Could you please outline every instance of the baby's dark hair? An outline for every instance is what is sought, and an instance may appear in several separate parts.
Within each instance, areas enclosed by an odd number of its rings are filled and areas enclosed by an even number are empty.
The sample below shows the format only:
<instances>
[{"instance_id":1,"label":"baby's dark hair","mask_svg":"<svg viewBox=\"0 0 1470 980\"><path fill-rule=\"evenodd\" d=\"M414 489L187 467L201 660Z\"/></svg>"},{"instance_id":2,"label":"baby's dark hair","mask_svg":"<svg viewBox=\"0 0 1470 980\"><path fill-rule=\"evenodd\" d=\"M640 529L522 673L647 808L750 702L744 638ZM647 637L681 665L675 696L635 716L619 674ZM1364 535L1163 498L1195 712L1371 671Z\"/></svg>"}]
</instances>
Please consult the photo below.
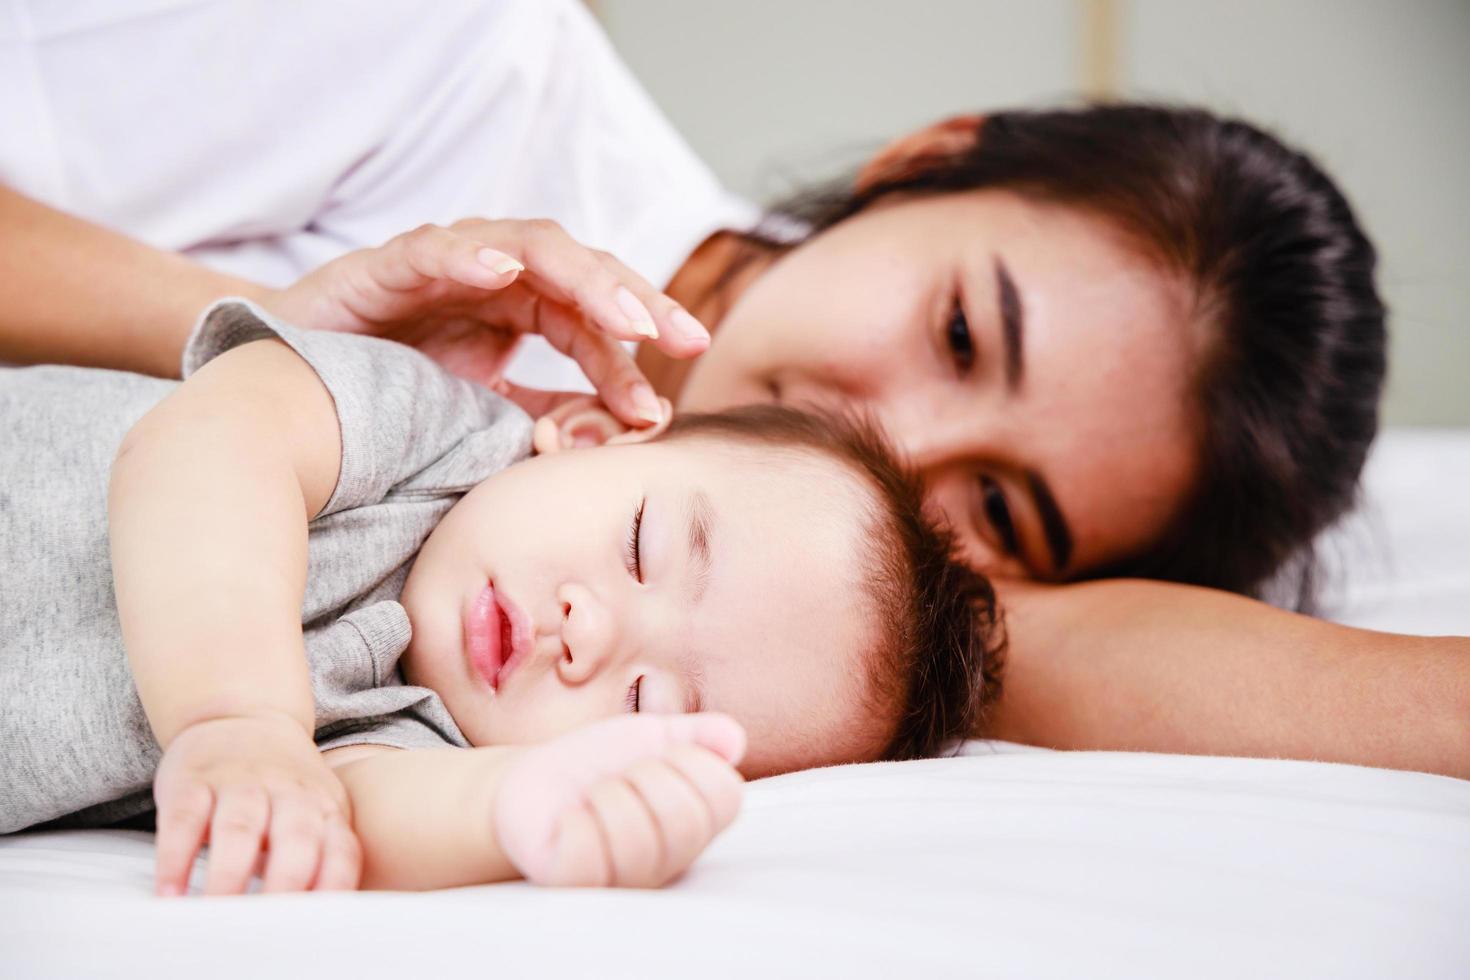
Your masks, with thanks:
<instances>
[{"instance_id":1,"label":"baby's dark hair","mask_svg":"<svg viewBox=\"0 0 1470 980\"><path fill-rule=\"evenodd\" d=\"M756 448L785 448L816 453L843 465L870 489L876 505L865 528L871 556L865 577L872 613L881 635L866 659L869 669L864 720L886 719L889 725L878 757L897 760L934 756L947 744L971 735L991 702L998 696L1005 640L1003 622L990 581L958 560L953 534L925 516L923 490L916 476L898 457L880 428L867 417L757 404L714 413L678 415L663 438L670 441L701 436L744 443Z\"/></svg>"}]
</instances>

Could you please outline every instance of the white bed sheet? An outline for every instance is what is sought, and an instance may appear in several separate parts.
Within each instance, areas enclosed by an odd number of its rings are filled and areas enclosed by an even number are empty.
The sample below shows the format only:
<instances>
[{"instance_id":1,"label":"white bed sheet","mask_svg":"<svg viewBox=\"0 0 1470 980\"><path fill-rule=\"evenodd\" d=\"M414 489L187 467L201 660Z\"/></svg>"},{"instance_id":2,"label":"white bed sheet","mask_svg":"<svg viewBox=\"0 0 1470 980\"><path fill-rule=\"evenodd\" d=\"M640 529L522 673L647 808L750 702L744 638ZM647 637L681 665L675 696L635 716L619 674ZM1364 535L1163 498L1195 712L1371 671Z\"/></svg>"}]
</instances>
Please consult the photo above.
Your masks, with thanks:
<instances>
[{"instance_id":1,"label":"white bed sheet","mask_svg":"<svg viewBox=\"0 0 1470 980\"><path fill-rule=\"evenodd\" d=\"M0 977L347 976L606 976L1339 977L1452 978L1470 977L1470 782L1434 776L1318 763L1110 753L1055 753L996 743L971 743L966 758L818 770L754 783L741 817L679 885L660 892L551 891L510 884L426 894L296 895L160 903L151 898L151 837L126 831L65 832L0 838ZM1326 604L1343 621L1380 628L1470 634L1469 534L1463 501L1470 472L1470 432L1395 432L1386 436L1368 469L1368 515L1337 534L1331 549L1348 558Z\"/></svg>"}]
</instances>

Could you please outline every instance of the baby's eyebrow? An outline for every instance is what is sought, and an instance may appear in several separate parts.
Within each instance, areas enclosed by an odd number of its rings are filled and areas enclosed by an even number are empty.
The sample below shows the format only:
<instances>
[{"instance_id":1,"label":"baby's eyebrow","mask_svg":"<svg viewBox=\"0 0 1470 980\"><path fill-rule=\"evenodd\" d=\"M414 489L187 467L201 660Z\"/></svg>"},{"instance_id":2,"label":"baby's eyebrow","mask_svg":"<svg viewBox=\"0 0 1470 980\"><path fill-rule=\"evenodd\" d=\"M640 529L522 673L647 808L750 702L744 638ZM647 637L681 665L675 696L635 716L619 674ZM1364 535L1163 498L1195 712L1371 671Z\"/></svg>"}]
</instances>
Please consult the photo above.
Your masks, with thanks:
<instances>
[{"instance_id":1,"label":"baby's eyebrow","mask_svg":"<svg viewBox=\"0 0 1470 980\"><path fill-rule=\"evenodd\" d=\"M688 527L687 538L693 576L693 585L691 593L691 606L701 602L707 589L712 564L711 547L710 543L715 525L715 513L708 495L698 489L690 495L686 508Z\"/></svg>"},{"instance_id":2,"label":"baby's eyebrow","mask_svg":"<svg viewBox=\"0 0 1470 980\"><path fill-rule=\"evenodd\" d=\"M686 649L681 659L686 682L685 713L698 713L704 710L705 703L703 667L698 657Z\"/></svg>"},{"instance_id":3,"label":"baby's eyebrow","mask_svg":"<svg viewBox=\"0 0 1470 980\"><path fill-rule=\"evenodd\" d=\"M689 496L685 509L687 521L687 540L692 577L691 606L700 604L707 590L712 566L711 542L716 524L716 515L710 498L702 490L694 490ZM689 713L696 713L704 709L704 688L703 665L700 658L693 651L685 649L681 658L687 685L685 710Z\"/></svg>"}]
</instances>

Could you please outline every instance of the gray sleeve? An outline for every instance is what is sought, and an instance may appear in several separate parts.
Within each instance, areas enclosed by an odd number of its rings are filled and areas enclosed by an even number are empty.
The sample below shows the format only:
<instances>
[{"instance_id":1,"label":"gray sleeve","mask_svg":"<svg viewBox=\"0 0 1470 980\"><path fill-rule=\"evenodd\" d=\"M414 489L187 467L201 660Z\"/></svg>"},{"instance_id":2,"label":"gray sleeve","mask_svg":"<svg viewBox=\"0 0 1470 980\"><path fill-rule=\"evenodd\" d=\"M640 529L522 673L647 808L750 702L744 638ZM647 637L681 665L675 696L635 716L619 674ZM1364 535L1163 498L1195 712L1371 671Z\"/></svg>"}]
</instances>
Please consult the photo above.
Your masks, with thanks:
<instances>
[{"instance_id":1,"label":"gray sleeve","mask_svg":"<svg viewBox=\"0 0 1470 980\"><path fill-rule=\"evenodd\" d=\"M317 745L321 751L355 745L380 745L403 749L459 747L443 738L435 729L411 714L401 713L395 715L373 718L357 724L344 727L341 731L317 737Z\"/></svg>"},{"instance_id":2,"label":"gray sleeve","mask_svg":"<svg viewBox=\"0 0 1470 980\"><path fill-rule=\"evenodd\" d=\"M406 684L397 664L410 639L411 627L405 610L397 601L385 600L358 608L329 624L308 629L304 639L316 710L315 740L322 750L357 744L382 744L400 748L463 747L470 745L434 690Z\"/></svg>"},{"instance_id":3,"label":"gray sleeve","mask_svg":"<svg viewBox=\"0 0 1470 980\"><path fill-rule=\"evenodd\" d=\"M461 492L529 453L531 422L520 408L485 388L450 374L418 351L392 341L335 332L299 330L284 323L244 299L219 300L204 313L184 347L181 375L186 379L210 360L233 348L258 339L276 338L286 343L312 367L333 398L341 431L342 459L337 485L319 517L379 502L391 492ZM453 451L471 442L474 452Z\"/></svg>"}]
</instances>

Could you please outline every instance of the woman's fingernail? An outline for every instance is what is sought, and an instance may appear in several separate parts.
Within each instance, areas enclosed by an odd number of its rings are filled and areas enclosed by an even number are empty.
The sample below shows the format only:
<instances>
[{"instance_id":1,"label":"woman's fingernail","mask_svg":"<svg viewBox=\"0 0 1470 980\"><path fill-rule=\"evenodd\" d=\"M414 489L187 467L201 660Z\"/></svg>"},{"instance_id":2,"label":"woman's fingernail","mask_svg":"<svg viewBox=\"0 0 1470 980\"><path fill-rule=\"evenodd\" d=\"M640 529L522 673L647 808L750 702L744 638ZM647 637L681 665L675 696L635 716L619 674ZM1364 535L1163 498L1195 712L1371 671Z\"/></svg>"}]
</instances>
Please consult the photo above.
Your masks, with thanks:
<instances>
[{"instance_id":1,"label":"woman's fingernail","mask_svg":"<svg viewBox=\"0 0 1470 980\"><path fill-rule=\"evenodd\" d=\"M632 391L632 399L634 403L637 415L649 423L657 423L663 420L663 410L658 398L650 386L641 384L634 387Z\"/></svg>"},{"instance_id":2,"label":"woman's fingernail","mask_svg":"<svg viewBox=\"0 0 1470 980\"><path fill-rule=\"evenodd\" d=\"M616 295L616 302L627 318L633 330L639 334L650 339L657 339L659 335L657 328L647 308L624 286L619 286Z\"/></svg>"},{"instance_id":3,"label":"woman's fingernail","mask_svg":"<svg viewBox=\"0 0 1470 980\"><path fill-rule=\"evenodd\" d=\"M524 265L509 255L489 248L483 248L476 254L479 262L498 274L524 271Z\"/></svg>"},{"instance_id":4,"label":"woman's fingernail","mask_svg":"<svg viewBox=\"0 0 1470 980\"><path fill-rule=\"evenodd\" d=\"M711 338L708 330L692 315L682 308L676 308L670 318L677 331L688 340L708 342Z\"/></svg>"}]
</instances>

